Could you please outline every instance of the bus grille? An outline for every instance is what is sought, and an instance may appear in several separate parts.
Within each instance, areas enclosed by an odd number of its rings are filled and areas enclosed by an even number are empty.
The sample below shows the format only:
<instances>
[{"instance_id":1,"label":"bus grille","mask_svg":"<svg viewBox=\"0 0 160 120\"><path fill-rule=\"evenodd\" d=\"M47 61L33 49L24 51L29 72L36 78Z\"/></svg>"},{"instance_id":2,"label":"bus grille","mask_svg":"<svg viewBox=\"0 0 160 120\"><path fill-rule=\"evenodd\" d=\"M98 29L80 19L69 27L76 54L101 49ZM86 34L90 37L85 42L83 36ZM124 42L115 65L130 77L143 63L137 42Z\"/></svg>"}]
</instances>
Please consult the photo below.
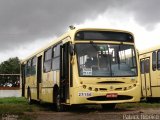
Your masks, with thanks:
<instances>
[{"instance_id":1,"label":"bus grille","mask_svg":"<svg viewBox=\"0 0 160 120\"><path fill-rule=\"evenodd\" d=\"M87 100L94 101L105 101L118 100L128 100L134 98L132 96L122 95L118 95L118 97L116 98L108 98L105 96L99 96L87 98Z\"/></svg>"}]
</instances>

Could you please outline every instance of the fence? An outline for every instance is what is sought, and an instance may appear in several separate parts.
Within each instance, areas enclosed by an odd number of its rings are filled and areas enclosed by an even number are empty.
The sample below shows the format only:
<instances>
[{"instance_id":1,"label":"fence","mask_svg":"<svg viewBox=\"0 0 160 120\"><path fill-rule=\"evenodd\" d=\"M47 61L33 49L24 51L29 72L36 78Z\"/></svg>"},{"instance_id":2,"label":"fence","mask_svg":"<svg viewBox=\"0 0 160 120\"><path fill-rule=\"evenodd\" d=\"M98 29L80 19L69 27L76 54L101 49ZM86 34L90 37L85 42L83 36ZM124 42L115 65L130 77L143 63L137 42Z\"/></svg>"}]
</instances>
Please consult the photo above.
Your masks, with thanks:
<instances>
[{"instance_id":1,"label":"fence","mask_svg":"<svg viewBox=\"0 0 160 120\"><path fill-rule=\"evenodd\" d=\"M3 97L20 97L20 74L0 74L0 98Z\"/></svg>"},{"instance_id":2,"label":"fence","mask_svg":"<svg viewBox=\"0 0 160 120\"><path fill-rule=\"evenodd\" d=\"M0 74L0 87L19 87L20 83L20 74Z\"/></svg>"}]
</instances>

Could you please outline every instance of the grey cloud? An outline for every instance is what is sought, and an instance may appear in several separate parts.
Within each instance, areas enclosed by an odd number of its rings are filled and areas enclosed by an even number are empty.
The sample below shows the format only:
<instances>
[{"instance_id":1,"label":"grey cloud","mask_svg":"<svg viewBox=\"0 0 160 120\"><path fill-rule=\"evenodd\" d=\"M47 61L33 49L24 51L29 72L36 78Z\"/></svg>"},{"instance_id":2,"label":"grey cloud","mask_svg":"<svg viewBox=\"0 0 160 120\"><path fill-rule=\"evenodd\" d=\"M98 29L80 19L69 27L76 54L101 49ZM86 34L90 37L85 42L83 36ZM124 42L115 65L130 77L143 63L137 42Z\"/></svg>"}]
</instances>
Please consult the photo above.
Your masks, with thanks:
<instances>
[{"instance_id":1,"label":"grey cloud","mask_svg":"<svg viewBox=\"0 0 160 120\"><path fill-rule=\"evenodd\" d=\"M27 43L31 42L36 39L40 38L44 38L62 33L69 25L83 22L87 17L95 19L98 13L104 12L110 5L108 4L115 0L104 0L100 1L94 0L0 0L0 40L3 45L1 43L0 48L1 50L11 48L16 45L20 45L23 43Z\"/></svg>"},{"instance_id":2,"label":"grey cloud","mask_svg":"<svg viewBox=\"0 0 160 120\"><path fill-rule=\"evenodd\" d=\"M128 11L130 11L133 15L135 19L137 22L138 23L142 26L146 27L146 29L150 30L154 29L155 26L159 23L160 23L160 0L133 0L129 0L125 6L125 10Z\"/></svg>"},{"instance_id":3,"label":"grey cloud","mask_svg":"<svg viewBox=\"0 0 160 120\"><path fill-rule=\"evenodd\" d=\"M159 0L121 0L0 0L0 42L1 42L0 46L0 50L12 49L13 48L19 46L23 44L30 43L34 40L41 38L45 38L63 33L70 24L76 24L84 22L87 18L94 19L100 14L104 12L108 9L113 8L119 10L123 9L127 12L130 11L135 17L138 22L143 25L153 25L159 22L160 16L158 11L160 8L158 7L159 3Z\"/></svg>"}]
</instances>

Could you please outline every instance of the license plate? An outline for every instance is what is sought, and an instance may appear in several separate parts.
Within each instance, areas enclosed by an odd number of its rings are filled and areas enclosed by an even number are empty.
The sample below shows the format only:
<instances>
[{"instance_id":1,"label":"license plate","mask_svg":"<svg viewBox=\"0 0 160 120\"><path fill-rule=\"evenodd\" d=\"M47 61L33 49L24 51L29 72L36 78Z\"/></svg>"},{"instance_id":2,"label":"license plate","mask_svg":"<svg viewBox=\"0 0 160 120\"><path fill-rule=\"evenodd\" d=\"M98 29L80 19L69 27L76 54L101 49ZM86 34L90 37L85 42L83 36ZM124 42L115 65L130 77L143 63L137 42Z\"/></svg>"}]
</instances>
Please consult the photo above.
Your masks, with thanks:
<instances>
[{"instance_id":1,"label":"license plate","mask_svg":"<svg viewBox=\"0 0 160 120\"><path fill-rule=\"evenodd\" d=\"M118 94L116 93L110 93L106 94L106 97L109 98L117 98L118 96Z\"/></svg>"}]
</instances>

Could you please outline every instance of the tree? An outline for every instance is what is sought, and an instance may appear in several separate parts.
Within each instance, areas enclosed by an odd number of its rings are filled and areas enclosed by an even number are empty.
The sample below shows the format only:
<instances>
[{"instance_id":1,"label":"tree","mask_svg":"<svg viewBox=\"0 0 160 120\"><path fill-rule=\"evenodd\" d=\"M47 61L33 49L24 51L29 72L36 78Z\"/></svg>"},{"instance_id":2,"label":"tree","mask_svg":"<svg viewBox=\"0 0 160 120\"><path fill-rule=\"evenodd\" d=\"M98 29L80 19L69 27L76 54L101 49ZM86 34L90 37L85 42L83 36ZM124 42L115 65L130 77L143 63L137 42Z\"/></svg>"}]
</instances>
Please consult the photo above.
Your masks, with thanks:
<instances>
[{"instance_id":1,"label":"tree","mask_svg":"<svg viewBox=\"0 0 160 120\"><path fill-rule=\"evenodd\" d=\"M20 61L18 57L14 57L16 58L10 58L6 61L2 62L0 65L0 74L19 74L20 72ZM18 76L5 76L1 75L0 78L0 86L4 86L5 84L9 84L9 83L13 85L14 87L16 83L17 84L18 80L17 82L18 79Z\"/></svg>"},{"instance_id":2,"label":"tree","mask_svg":"<svg viewBox=\"0 0 160 120\"><path fill-rule=\"evenodd\" d=\"M6 61L2 62L0 65L0 74L19 74L20 72L20 62L18 58L19 57L14 57L16 58L10 58Z\"/></svg>"}]
</instances>

